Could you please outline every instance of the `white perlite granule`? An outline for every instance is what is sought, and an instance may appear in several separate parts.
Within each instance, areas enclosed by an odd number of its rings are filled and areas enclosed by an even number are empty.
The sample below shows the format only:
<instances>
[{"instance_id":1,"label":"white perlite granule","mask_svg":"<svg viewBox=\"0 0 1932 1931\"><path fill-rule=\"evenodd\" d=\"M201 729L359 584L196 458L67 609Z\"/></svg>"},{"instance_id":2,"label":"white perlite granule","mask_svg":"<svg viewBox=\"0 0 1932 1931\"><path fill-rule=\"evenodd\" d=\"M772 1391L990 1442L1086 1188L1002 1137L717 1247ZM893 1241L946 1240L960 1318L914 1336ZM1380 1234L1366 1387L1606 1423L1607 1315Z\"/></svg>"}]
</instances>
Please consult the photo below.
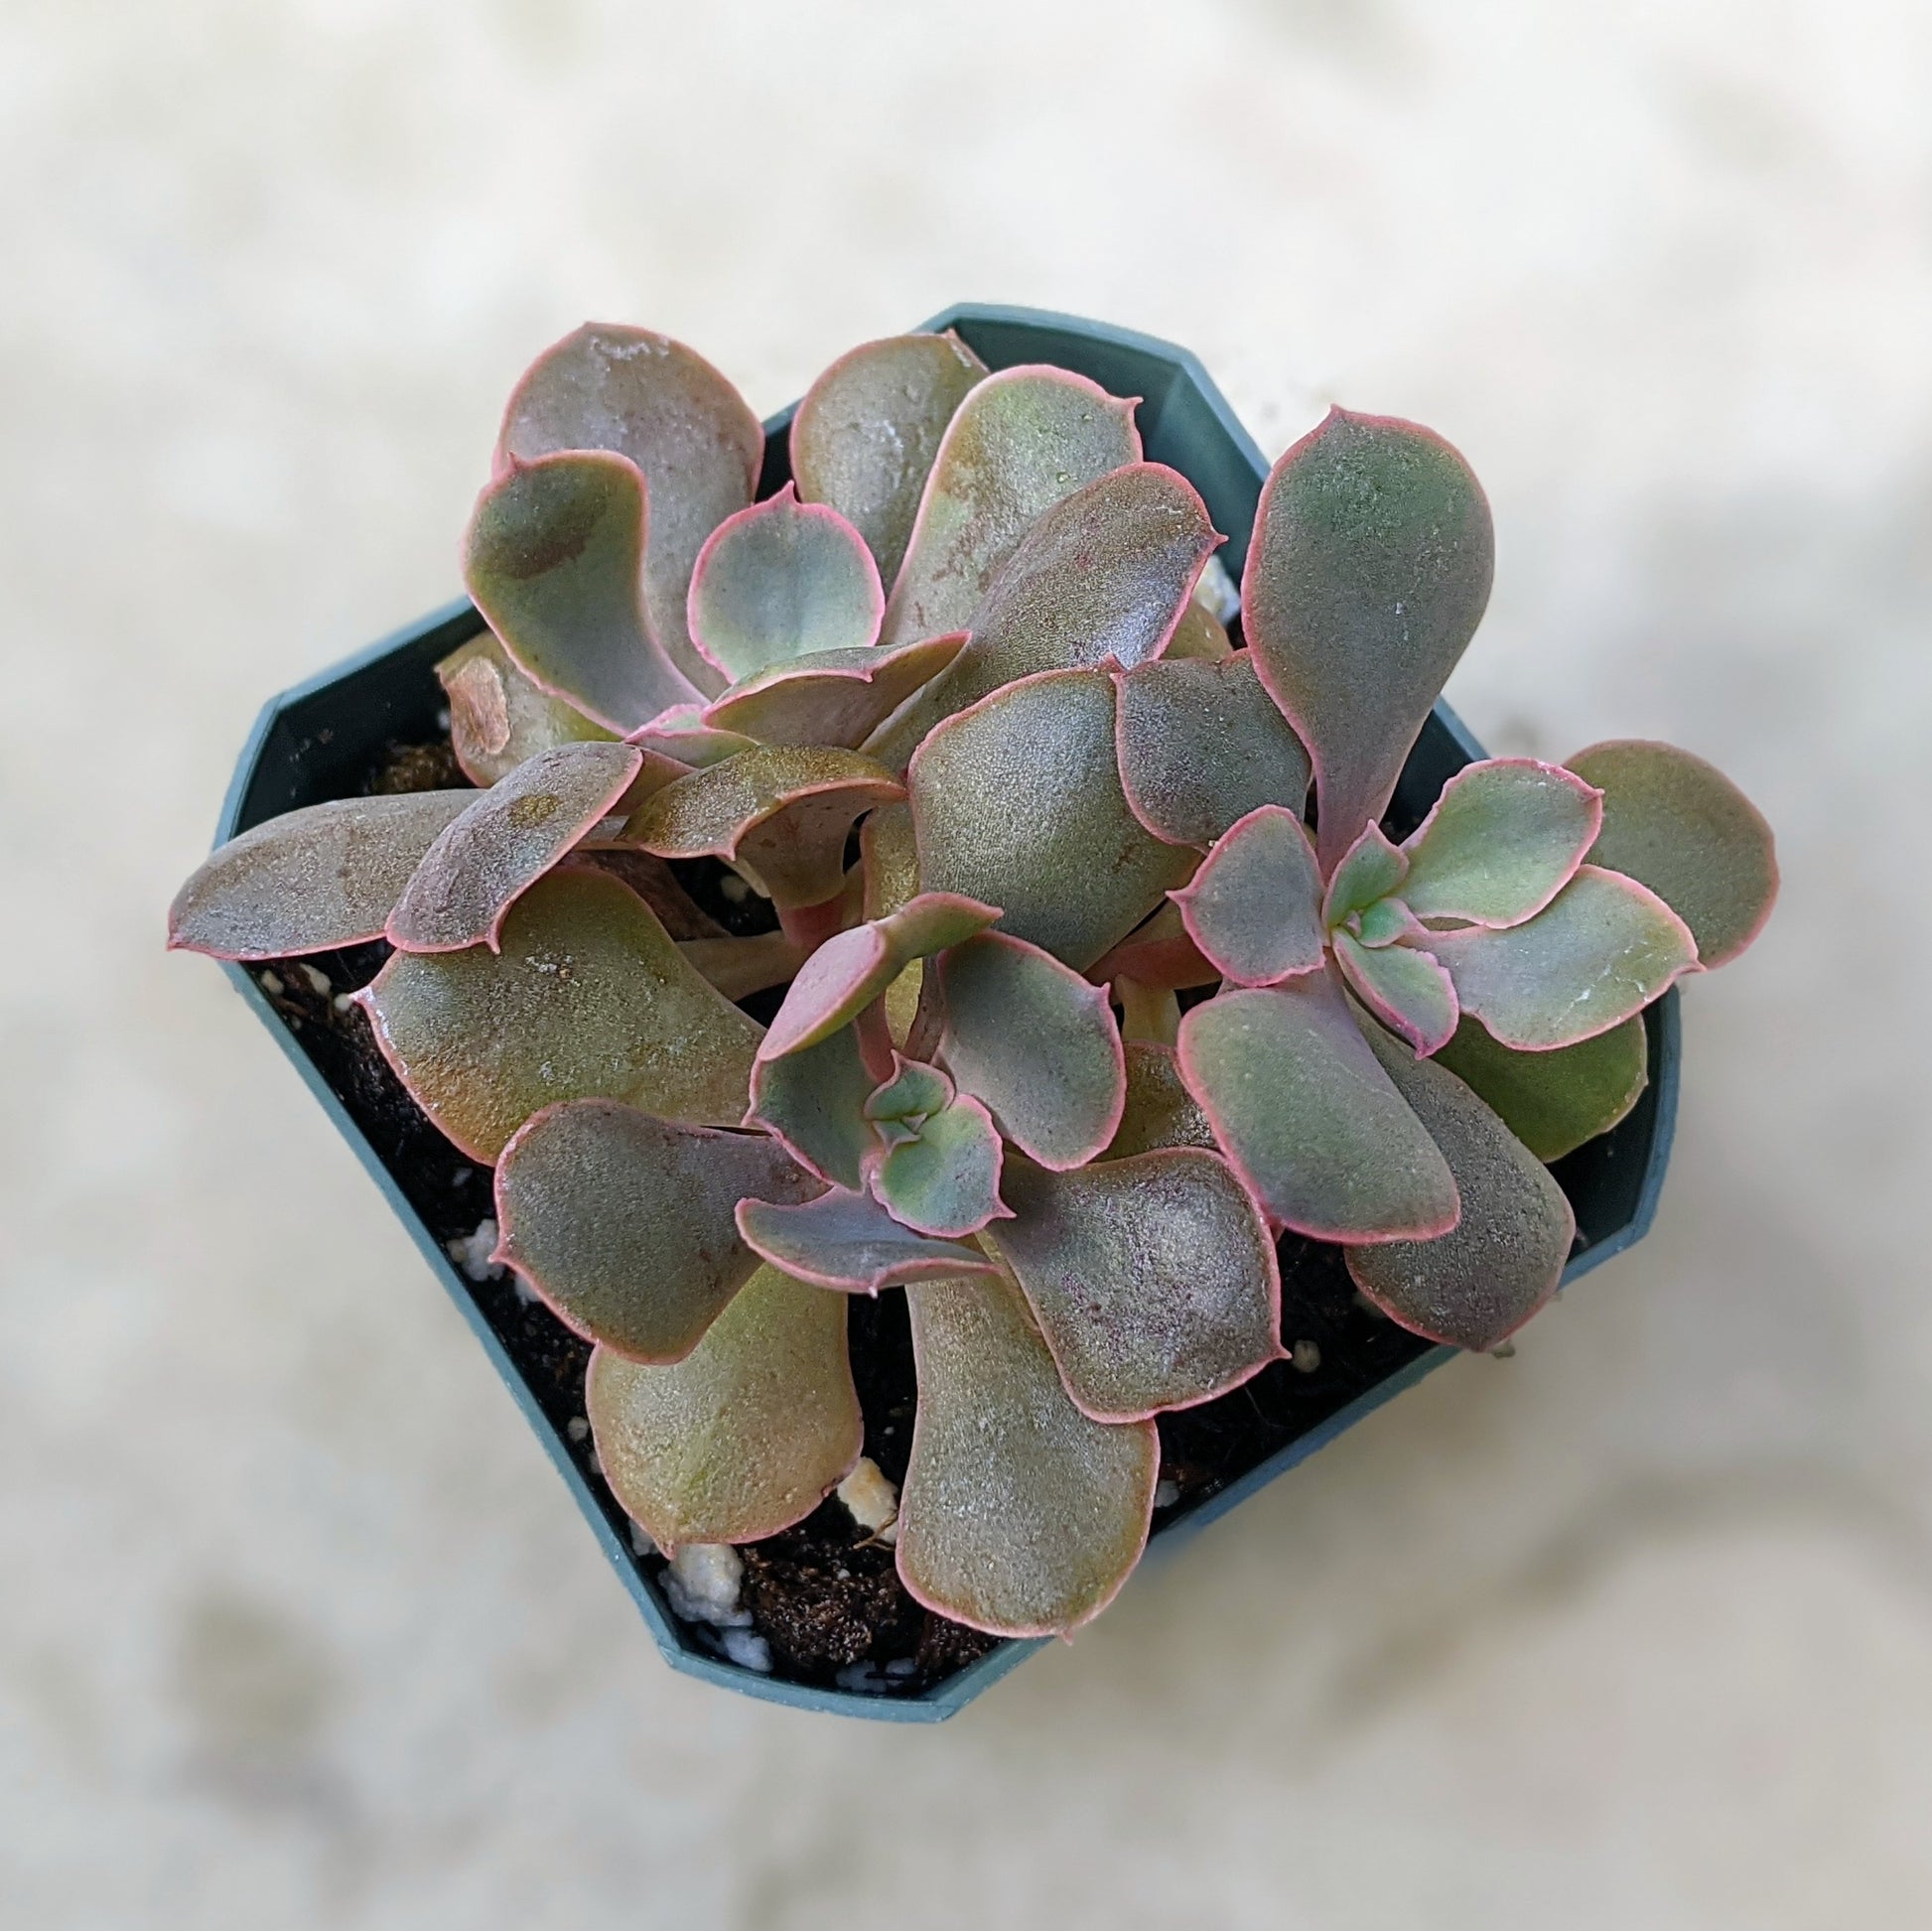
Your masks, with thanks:
<instances>
[{"instance_id":1,"label":"white perlite granule","mask_svg":"<svg viewBox=\"0 0 1932 1931\"><path fill-rule=\"evenodd\" d=\"M769 1674L772 1668L772 1659L768 1643L763 1637L744 1627L733 1626L724 1628L721 1634L722 1645L729 1660L742 1667L759 1674Z\"/></svg>"},{"instance_id":2,"label":"white perlite granule","mask_svg":"<svg viewBox=\"0 0 1932 1931\"><path fill-rule=\"evenodd\" d=\"M494 1218L484 1218L470 1235L453 1239L446 1244L451 1258L471 1281L479 1284L502 1278L505 1270L502 1264L493 1262L490 1258L498 1242L498 1227Z\"/></svg>"},{"instance_id":3,"label":"white perlite granule","mask_svg":"<svg viewBox=\"0 0 1932 1931\"><path fill-rule=\"evenodd\" d=\"M752 1623L751 1613L738 1605L744 1567L736 1549L728 1544L688 1544L677 1552L660 1578L669 1606L682 1621L708 1624L721 1629L747 1629Z\"/></svg>"},{"instance_id":4,"label":"white perlite granule","mask_svg":"<svg viewBox=\"0 0 1932 1931\"><path fill-rule=\"evenodd\" d=\"M897 1510L897 1490L871 1458L863 1456L835 1490L838 1498L861 1528L871 1532L881 1541L889 1544L895 1541Z\"/></svg>"},{"instance_id":5,"label":"white perlite granule","mask_svg":"<svg viewBox=\"0 0 1932 1931\"><path fill-rule=\"evenodd\" d=\"M1173 1480L1165 1478L1158 1481L1153 1500L1153 1507L1157 1510L1172 1507L1179 1498L1179 1488Z\"/></svg>"}]
</instances>

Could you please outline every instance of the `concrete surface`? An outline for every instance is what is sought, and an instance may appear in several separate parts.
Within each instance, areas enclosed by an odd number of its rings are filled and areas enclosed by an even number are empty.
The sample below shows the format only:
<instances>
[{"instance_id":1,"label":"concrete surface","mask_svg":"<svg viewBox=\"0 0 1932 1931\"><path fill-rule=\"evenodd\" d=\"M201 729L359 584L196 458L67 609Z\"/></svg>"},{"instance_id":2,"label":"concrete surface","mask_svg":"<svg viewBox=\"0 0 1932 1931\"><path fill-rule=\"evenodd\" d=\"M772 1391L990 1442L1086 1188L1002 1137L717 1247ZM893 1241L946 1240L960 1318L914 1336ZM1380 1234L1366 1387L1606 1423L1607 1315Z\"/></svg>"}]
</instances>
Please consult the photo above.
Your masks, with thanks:
<instances>
[{"instance_id":1,"label":"concrete surface","mask_svg":"<svg viewBox=\"0 0 1932 1931\"><path fill-rule=\"evenodd\" d=\"M4 1096L0 1114L0 1919L26 1927L973 1927L1264 1926L1291 1931L1752 1931L1932 1923L1932 1289L1924 1254L1927 1048L1910 1004L1932 937L1921 897L1932 706L1932 18L1909 0L1541 6L1534 0L1196 0L1189 6L452 0L14 0L0 17L0 583ZM587 315L651 323L695 343L769 408L845 346L963 297L1066 307L1192 344L1272 450L1336 397L1441 427L1486 479L1502 534L1493 613L1449 694L1496 748L1562 755L1603 734L1672 737L1734 772L1780 827L1788 895L1756 954L1689 994L1682 1148L1656 1237L1528 1329L1515 1361L1455 1364L1131 1590L1101 1623L939 1731L895 1733L752 1707L668 1675L484 1363L361 1174L212 966L160 953L164 901L203 850L231 759L260 699L453 592L456 542L507 385L531 351Z\"/></svg>"}]
</instances>

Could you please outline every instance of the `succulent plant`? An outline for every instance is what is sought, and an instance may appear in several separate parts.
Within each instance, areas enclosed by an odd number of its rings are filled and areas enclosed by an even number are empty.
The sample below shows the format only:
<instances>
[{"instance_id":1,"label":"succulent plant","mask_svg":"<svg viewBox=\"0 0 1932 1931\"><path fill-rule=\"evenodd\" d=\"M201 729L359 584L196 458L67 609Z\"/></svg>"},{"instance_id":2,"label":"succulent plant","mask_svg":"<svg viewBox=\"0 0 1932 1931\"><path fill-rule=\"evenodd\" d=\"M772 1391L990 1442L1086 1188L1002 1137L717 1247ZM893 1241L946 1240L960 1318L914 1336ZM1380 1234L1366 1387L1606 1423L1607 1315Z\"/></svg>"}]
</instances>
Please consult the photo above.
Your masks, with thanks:
<instances>
[{"instance_id":1,"label":"succulent plant","mask_svg":"<svg viewBox=\"0 0 1932 1931\"><path fill-rule=\"evenodd\" d=\"M1679 978L1734 957L1762 925L1777 886L1769 829L1718 771L1669 746L1620 741L1557 764L1506 758L1464 767L1400 843L1382 823L1415 738L1482 615L1492 573L1489 508L1458 454L1416 425L1337 410L1281 458L1262 495L1235 608L1206 506L1183 476L1144 459L1132 403L1054 366L988 370L950 334L875 342L833 363L796 411L789 483L757 501L763 434L730 383L683 345L639 330L588 326L546 351L516 388L462 556L484 630L439 666L468 789L341 800L287 813L217 850L172 907L172 945L262 961L381 938L393 949L356 1000L403 1086L452 1143L494 1169L500 1259L594 1346L586 1401L602 1468L621 1503L663 1548L760 1539L798 1521L853 1469L863 1446L841 1296L904 1290L919 1392L896 1549L905 1588L938 1612L999 1635L1070 1631L1109 1601L1146 1544L1160 1458L1155 1416L1217 1398L1283 1356L1279 1235L1341 1243L1359 1291L1404 1327L1465 1348L1493 1349L1555 1293L1575 1227L1549 1164L1617 1123L1645 1084L1644 1009ZM777 929L746 938L678 928L672 862L714 859L774 905Z\"/></svg>"}]
</instances>

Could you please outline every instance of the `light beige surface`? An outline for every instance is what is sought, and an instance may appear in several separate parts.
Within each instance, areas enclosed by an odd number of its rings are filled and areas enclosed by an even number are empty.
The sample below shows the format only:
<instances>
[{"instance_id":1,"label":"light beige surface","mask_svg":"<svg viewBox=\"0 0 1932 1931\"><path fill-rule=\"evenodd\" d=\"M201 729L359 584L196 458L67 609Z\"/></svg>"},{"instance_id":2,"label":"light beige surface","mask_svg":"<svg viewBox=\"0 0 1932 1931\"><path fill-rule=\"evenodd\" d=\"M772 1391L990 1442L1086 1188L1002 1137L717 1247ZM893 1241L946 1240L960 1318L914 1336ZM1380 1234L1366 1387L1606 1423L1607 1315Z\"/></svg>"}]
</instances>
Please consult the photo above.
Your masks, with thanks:
<instances>
[{"instance_id":1,"label":"light beige surface","mask_svg":"<svg viewBox=\"0 0 1932 1931\"><path fill-rule=\"evenodd\" d=\"M0 17L0 1918L23 1927L1052 1927L1199 1924L1335 1931L1719 1931L1932 1923L1932 1337L1924 1033L1907 1016L1932 936L1921 897L1932 713L1932 26L1918 0L1699 0L1673 7L1503 0L1200 0L1162 7L398 0L13 0ZM1492 490L1502 539L1494 609L1451 694L1495 749L1562 755L1602 734L1676 738L1733 771L1780 827L1788 897L1757 953L1690 994L1681 1149L1655 1238L1533 1324L1514 1362L1460 1361L1287 1480L950 1726L904 1733L789 1715L714 1694L665 1672L511 1404L362 1174L211 965L160 954L163 903L203 849L233 756L262 697L452 594L455 544L507 386L529 352L587 315L651 323L693 342L770 408L838 350L967 296L1109 316L1195 345L1271 451L1334 397L1427 420L1462 446Z\"/></svg>"}]
</instances>

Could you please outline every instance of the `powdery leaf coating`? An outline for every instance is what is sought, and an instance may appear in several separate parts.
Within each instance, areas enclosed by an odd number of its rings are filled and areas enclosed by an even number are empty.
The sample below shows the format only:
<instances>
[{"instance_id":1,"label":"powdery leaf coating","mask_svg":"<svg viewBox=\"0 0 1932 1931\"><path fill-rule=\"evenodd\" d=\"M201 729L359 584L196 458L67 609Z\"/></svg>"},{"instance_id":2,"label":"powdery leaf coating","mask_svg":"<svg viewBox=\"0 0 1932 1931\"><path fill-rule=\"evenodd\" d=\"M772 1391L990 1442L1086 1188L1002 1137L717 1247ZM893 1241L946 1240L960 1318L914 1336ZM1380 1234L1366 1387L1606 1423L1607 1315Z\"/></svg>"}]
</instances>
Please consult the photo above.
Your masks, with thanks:
<instances>
[{"instance_id":1,"label":"powdery leaf coating","mask_svg":"<svg viewBox=\"0 0 1932 1931\"><path fill-rule=\"evenodd\" d=\"M958 1238L974 1233L1009 1213L999 1197L1003 1159L1000 1135L984 1104L965 1095L927 1115L913 1136L890 1147L877 1164L873 1177L874 1193L896 1220L917 1232L940 1238Z\"/></svg>"},{"instance_id":2,"label":"powdery leaf coating","mask_svg":"<svg viewBox=\"0 0 1932 1931\"><path fill-rule=\"evenodd\" d=\"M1569 769L1604 792L1602 829L1587 858L1593 864L1638 880L1670 904L1694 934L1700 963L1710 969L1733 959L1752 941L1768 917L1780 886L1773 831L1760 813L1723 773L1702 759L1667 745L1643 741L1607 741L1567 759Z\"/></svg>"},{"instance_id":3,"label":"powdery leaf coating","mask_svg":"<svg viewBox=\"0 0 1932 1931\"><path fill-rule=\"evenodd\" d=\"M1242 1383L1280 1355L1280 1285L1274 1242L1253 1201L1222 1158L1206 1150L1172 1148L1056 1173L1014 1162L1006 1183L1014 1218L987 1228L983 1239L1006 1263L1025 1293L1067 1390L1081 1411L1098 1421L1126 1422L1211 1399Z\"/></svg>"},{"instance_id":4,"label":"powdery leaf coating","mask_svg":"<svg viewBox=\"0 0 1932 1931\"><path fill-rule=\"evenodd\" d=\"M1333 977L1325 970L1272 988L1226 992L1182 1016L1177 1050L1182 1075L1212 1124L1218 1144L1266 1213L1301 1234L1349 1244L1436 1236L1456 1224L1456 1186L1446 1162L1363 1038Z\"/></svg>"},{"instance_id":5,"label":"powdery leaf coating","mask_svg":"<svg viewBox=\"0 0 1932 1931\"><path fill-rule=\"evenodd\" d=\"M1307 753L1256 676L1253 653L1244 651L1217 662L1168 658L1136 666L1120 676L1117 751L1122 782L1130 805L1145 827L1167 842L1205 847L1261 805L1279 805L1300 817L1311 777Z\"/></svg>"},{"instance_id":6,"label":"powdery leaf coating","mask_svg":"<svg viewBox=\"0 0 1932 1931\"><path fill-rule=\"evenodd\" d=\"M1525 923L1500 931L1467 928L1434 935L1431 948L1452 979L1461 1010L1476 1017L1503 1044L1533 1050L1567 1045L1616 1027L1660 995L1676 978L1697 966L1696 946L1689 929L1664 901L1645 887L1616 873L1586 864L1547 908Z\"/></svg>"},{"instance_id":7,"label":"powdery leaf coating","mask_svg":"<svg viewBox=\"0 0 1932 1931\"><path fill-rule=\"evenodd\" d=\"M1454 1033L1459 1015L1454 987L1448 973L1428 950L1395 943L1372 949L1343 929L1332 934L1336 960L1346 982L1374 1015L1424 1056L1437 1052Z\"/></svg>"},{"instance_id":8,"label":"powdery leaf coating","mask_svg":"<svg viewBox=\"0 0 1932 1931\"><path fill-rule=\"evenodd\" d=\"M816 379L799 404L790 430L790 455L800 496L828 504L852 521L868 543L886 584L896 579L908 543L924 485L945 431L968 391L987 374L986 365L955 333L908 335L864 344L837 359Z\"/></svg>"},{"instance_id":9,"label":"powdery leaf coating","mask_svg":"<svg viewBox=\"0 0 1932 1931\"><path fill-rule=\"evenodd\" d=\"M1409 422L1336 410L1282 457L1263 489L1242 585L1243 622L1261 677L1311 754L1319 807L1318 847L1324 874L1329 873L1365 825L1380 818L1419 731L1486 608L1493 567L1492 521L1482 491L1460 456L1438 435Z\"/></svg>"},{"instance_id":10,"label":"powdery leaf coating","mask_svg":"<svg viewBox=\"0 0 1932 1931\"><path fill-rule=\"evenodd\" d=\"M1317 969L1323 962L1324 933L1320 919L1321 883L1312 846L1295 810L1269 803L1245 815L1218 840L1187 886L1171 895L1195 945L1223 978L1236 985L1265 986Z\"/></svg>"},{"instance_id":11,"label":"powdery leaf coating","mask_svg":"<svg viewBox=\"0 0 1932 1931\"><path fill-rule=\"evenodd\" d=\"M436 664L436 674L448 700L452 749L465 775L482 788L493 784L535 754L565 743L612 740L614 735L562 699L541 690L513 664L495 635L485 628Z\"/></svg>"},{"instance_id":12,"label":"powdery leaf coating","mask_svg":"<svg viewBox=\"0 0 1932 1931\"><path fill-rule=\"evenodd\" d=\"M416 1101L443 1133L472 1158L491 1164L516 1128L547 1105L591 1096L621 1100L661 1119L733 1127L741 1120L760 1028L713 989L681 955L645 902L612 875L573 865L545 876L516 901L503 925L500 953L480 947L450 954L394 954L357 1000L368 1010L377 1043Z\"/></svg>"},{"instance_id":13,"label":"powdery leaf coating","mask_svg":"<svg viewBox=\"0 0 1932 1931\"><path fill-rule=\"evenodd\" d=\"M686 703L669 707L639 729L628 734L624 741L648 752L672 759L691 768L709 766L753 748L756 741L742 734L709 726L704 721L704 704Z\"/></svg>"},{"instance_id":14,"label":"powdery leaf coating","mask_svg":"<svg viewBox=\"0 0 1932 1931\"><path fill-rule=\"evenodd\" d=\"M789 483L776 495L735 513L715 529L699 554L690 585L686 618L692 640L705 659L734 682L816 651L869 648L876 641L885 600L878 569L860 533L833 509L800 501Z\"/></svg>"},{"instance_id":15,"label":"powdery leaf coating","mask_svg":"<svg viewBox=\"0 0 1932 1931\"><path fill-rule=\"evenodd\" d=\"M1574 1214L1561 1186L1486 1105L1454 1075L1428 1059L1419 1059L1372 1024L1366 1030L1369 1044L1450 1165L1463 1206L1456 1228L1437 1239L1350 1249L1346 1262L1357 1287L1398 1323L1431 1339L1480 1351L1496 1347L1548 1301L1559 1285L1575 1236Z\"/></svg>"},{"instance_id":16,"label":"powdery leaf coating","mask_svg":"<svg viewBox=\"0 0 1932 1931\"><path fill-rule=\"evenodd\" d=\"M687 592L697 555L713 529L752 501L763 455L762 427L731 383L693 350L653 331L589 323L548 348L521 378L507 405L498 443L497 467L557 451L609 450L626 457L645 478L653 503L643 582L651 629L682 673L707 694L723 683L693 647L686 628Z\"/></svg>"},{"instance_id":17,"label":"powdery leaf coating","mask_svg":"<svg viewBox=\"0 0 1932 1931\"><path fill-rule=\"evenodd\" d=\"M494 1258L513 1266L572 1330L634 1360L669 1363L687 1355L759 1264L738 1234L733 1211L748 1196L794 1203L813 1197L821 1188L772 1139L661 1121L616 1101L589 1099L546 1108L520 1127L503 1151L494 1179L500 1239Z\"/></svg>"},{"instance_id":18,"label":"powdery leaf coating","mask_svg":"<svg viewBox=\"0 0 1932 1931\"><path fill-rule=\"evenodd\" d=\"M807 1516L856 1464L863 1445L863 1418L849 1366L844 1301L760 1265L689 1356L671 1366L641 1365L601 1347L591 1355L585 1403L599 1463L621 1505L668 1554L687 1544L749 1542L776 1533Z\"/></svg>"},{"instance_id":19,"label":"powdery leaf coating","mask_svg":"<svg viewBox=\"0 0 1932 1931\"><path fill-rule=\"evenodd\" d=\"M975 1248L918 1234L895 1220L885 1206L867 1194L835 1189L801 1206L775 1206L748 1199L738 1209L738 1225L747 1242L767 1261L816 1286L852 1293L877 1294L883 1287L935 1277L992 1271L992 1265Z\"/></svg>"},{"instance_id":20,"label":"powdery leaf coating","mask_svg":"<svg viewBox=\"0 0 1932 1931\"><path fill-rule=\"evenodd\" d=\"M1540 1161L1553 1162L1614 1126L1628 1114L1647 1084L1647 1041L1642 1015L1634 1015L1619 1026L1570 1046L1532 1052L1502 1046L1475 1020L1465 1017L1436 1058L1473 1090Z\"/></svg>"},{"instance_id":21,"label":"powdery leaf coating","mask_svg":"<svg viewBox=\"0 0 1932 1931\"><path fill-rule=\"evenodd\" d=\"M836 896L844 885L843 850L853 822L875 805L904 796L903 789L879 765L855 752L830 748L756 746L750 751L697 770L654 793L630 816L621 836L666 859L712 856L728 860L762 888L780 908L817 905Z\"/></svg>"},{"instance_id":22,"label":"powdery leaf coating","mask_svg":"<svg viewBox=\"0 0 1932 1931\"><path fill-rule=\"evenodd\" d=\"M1065 1634L1103 1610L1130 1574L1146 1543L1158 1473L1159 1442L1154 1423L1103 1424L1083 1415L1069 1397L1016 1286L998 1277L929 1282L906 1290L919 1391L910 1455L900 1497L897 1559L900 1580L913 1598L939 1613L998 1636Z\"/></svg>"},{"instance_id":23,"label":"powdery leaf coating","mask_svg":"<svg viewBox=\"0 0 1932 1931\"><path fill-rule=\"evenodd\" d=\"M929 735L911 760L907 780L922 881L927 890L959 893L1003 907L1002 929L1046 949L1076 970L1084 970L1141 922L1169 888L1182 882L1192 868L1192 856L1152 838L1129 809L1120 784L1114 750L1115 700L1113 679L1101 670L1077 669L1035 674L947 719Z\"/></svg>"},{"instance_id":24,"label":"powdery leaf coating","mask_svg":"<svg viewBox=\"0 0 1932 1931\"><path fill-rule=\"evenodd\" d=\"M1131 403L1114 398L1085 377L1047 365L1021 365L982 379L965 397L947 427L927 478L905 556L884 615L882 638L895 643L964 628L993 577L1040 515L1081 485L1142 456Z\"/></svg>"},{"instance_id":25,"label":"powdery leaf coating","mask_svg":"<svg viewBox=\"0 0 1932 1931\"><path fill-rule=\"evenodd\" d=\"M967 641L963 631L904 644L820 651L744 679L712 704L705 713L706 723L769 745L859 746L904 702L947 668Z\"/></svg>"},{"instance_id":26,"label":"powdery leaf coating","mask_svg":"<svg viewBox=\"0 0 1932 1931\"><path fill-rule=\"evenodd\" d=\"M1449 779L1427 817L1402 848L1410 863L1400 887L1403 903L1419 918L1449 917L1497 928L1520 923L1545 907L1572 878L1596 837L1603 813L1599 792L1562 767L1530 759L1491 759L1466 766Z\"/></svg>"},{"instance_id":27,"label":"powdery leaf coating","mask_svg":"<svg viewBox=\"0 0 1932 1931\"><path fill-rule=\"evenodd\" d=\"M479 793L466 789L335 800L297 809L261 824L222 845L200 866L176 896L168 914L168 946L227 959L273 959L333 949L381 937L387 918L423 857L447 827L475 803Z\"/></svg>"},{"instance_id":28,"label":"powdery leaf coating","mask_svg":"<svg viewBox=\"0 0 1932 1931\"><path fill-rule=\"evenodd\" d=\"M1116 984L1127 979L1156 990L1171 991L1217 983L1222 973L1207 960L1186 930L1180 908L1170 897L1139 927L1086 970L1085 976L1095 984Z\"/></svg>"},{"instance_id":29,"label":"powdery leaf coating","mask_svg":"<svg viewBox=\"0 0 1932 1931\"><path fill-rule=\"evenodd\" d=\"M1192 1147L1213 1150L1216 1146L1210 1122L1181 1077L1174 1048L1143 1039L1125 1040L1126 1096L1120 1127L1100 1158L1109 1162L1168 1147Z\"/></svg>"},{"instance_id":30,"label":"powdery leaf coating","mask_svg":"<svg viewBox=\"0 0 1932 1931\"><path fill-rule=\"evenodd\" d=\"M484 486L462 544L465 587L516 664L537 686L617 733L632 731L666 708L691 699L694 688L660 647L644 611L639 573L648 523L644 483L635 466L620 456L579 450L515 464Z\"/></svg>"},{"instance_id":31,"label":"powdery leaf coating","mask_svg":"<svg viewBox=\"0 0 1932 1931\"><path fill-rule=\"evenodd\" d=\"M866 1103L878 1083L866 1066L854 1027L846 1025L815 1044L778 1059L761 1057L754 1065L750 1089L751 1105L744 1124L763 1126L815 1174L853 1191L863 1186L865 1163L880 1147L880 1135L867 1114Z\"/></svg>"},{"instance_id":32,"label":"powdery leaf coating","mask_svg":"<svg viewBox=\"0 0 1932 1931\"><path fill-rule=\"evenodd\" d=\"M422 952L453 951L483 942L496 949L503 917L516 897L569 852L622 797L643 764L642 753L623 744L587 742L559 746L534 756L481 796L443 831L420 864L386 922L386 937L400 950Z\"/></svg>"},{"instance_id":33,"label":"powdery leaf coating","mask_svg":"<svg viewBox=\"0 0 1932 1931\"><path fill-rule=\"evenodd\" d=\"M1408 855L1385 836L1376 823L1366 825L1329 877L1322 912L1323 923L1331 928L1342 923L1350 914L1371 908L1399 889L1408 871Z\"/></svg>"}]
</instances>

